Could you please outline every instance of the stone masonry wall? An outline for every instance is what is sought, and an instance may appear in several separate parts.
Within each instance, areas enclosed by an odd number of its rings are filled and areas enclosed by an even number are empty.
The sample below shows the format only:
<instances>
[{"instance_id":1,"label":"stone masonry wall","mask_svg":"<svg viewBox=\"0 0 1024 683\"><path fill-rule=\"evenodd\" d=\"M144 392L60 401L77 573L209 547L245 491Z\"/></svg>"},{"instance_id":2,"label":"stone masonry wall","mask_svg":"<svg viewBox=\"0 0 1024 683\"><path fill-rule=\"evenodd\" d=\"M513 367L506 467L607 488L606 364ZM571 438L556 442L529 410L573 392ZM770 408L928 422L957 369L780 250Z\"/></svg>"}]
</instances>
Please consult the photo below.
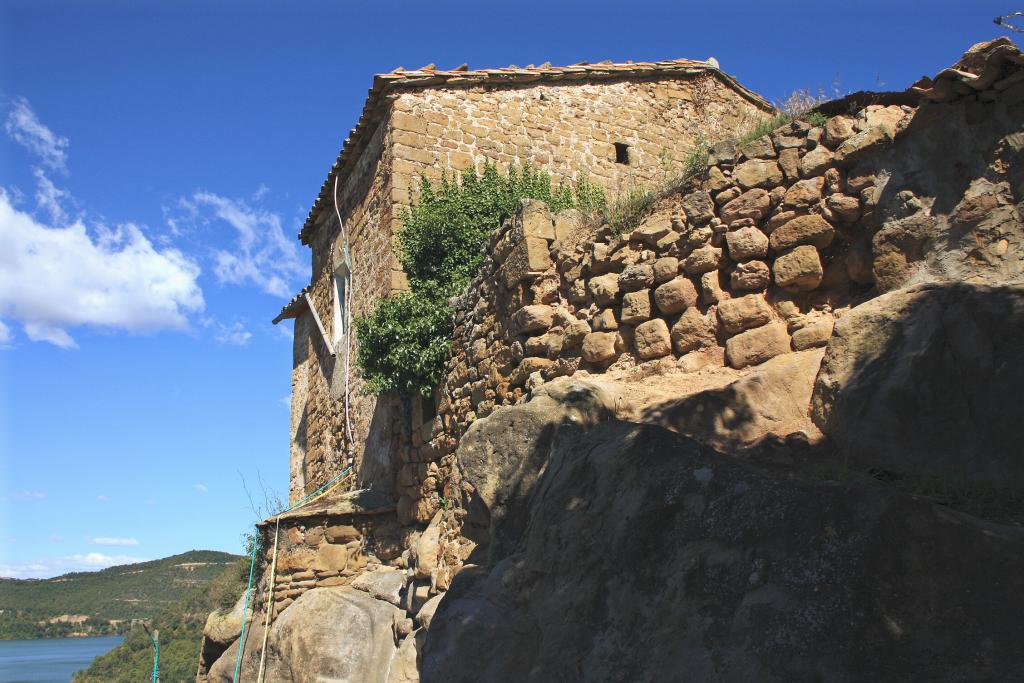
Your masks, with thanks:
<instances>
[{"instance_id":1,"label":"stone masonry wall","mask_svg":"<svg viewBox=\"0 0 1024 683\"><path fill-rule=\"evenodd\" d=\"M427 522L445 499L457 496L452 452L473 420L519 400L531 387L559 376L640 370L640 375L674 369L690 371L716 364L739 368L759 364L777 355L826 345L836 319L852 306L883 292L917 282L959 280L1000 282L1024 277L1024 225L1021 214L1024 191L1024 88L1009 76L984 91L954 92L938 102L923 101L920 106L870 105L853 114L835 115L819 128L799 120L738 148L729 142L713 146L709 171L685 192L664 199L635 231L621 236L606 228L587 232L573 210L554 216L540 202L529 202L490 239L481 273L457 304L454 350L439 391L438 416L412 435L414 448L398 476L400 522Z\"/></svg>"},{"instance_id":2,"label":"stone masonry wall","mask_svg":"<svg viewBox=\"0 0 1024 683\"><path fill-rule=\"evenodd\" d=\"M344 392L345 378L345 342L340 343L333 358L309 312L305 311L296 319L293 379L293 425L290 499L292 503L327 481L350 463L345 456ZM387 126L381 125L374 135L356 170L339 190L339 205L346 228L354 273L352 305L352 318L368 313L377 301L392 293L397 286L392 277L392 205L390 200L392 155ZM350 371L350 419L352 424L354 465L364 478L352 481L356 487L376 478L375 486L386 489L393 478L392 459L407 439L408 420L394 417L402 412L402 400L390 397L379 398L364 392L353 349ZM334 269L341 260L341 233L333 211L323 215L310 243L313 261L310 294L330 341L333 337Z\"/></svg>"},{"instance_id":3,"label":"stone masonry wall","mask_svg":"<svg viewBox=\"0 0 1024 683\"><path fill-rule=\"evenodd\" d=\"M750 100L708 73L693 76L581 83L526 85L489 90L482 87L462 88L435 88L402 94L394 100L390 134L394 157L392 198L397 205L407 204L422 175L436 182L444 171L481 170L485 161L495 162L503 171L511 165L526 163L549 170L556 179L587 178L611 191L663 180L667 169L675 169L700 139L716 139L765 117L767 108ZM628 145L629 164L616 163L615 142Z\"/></svg>"}]
</instances>

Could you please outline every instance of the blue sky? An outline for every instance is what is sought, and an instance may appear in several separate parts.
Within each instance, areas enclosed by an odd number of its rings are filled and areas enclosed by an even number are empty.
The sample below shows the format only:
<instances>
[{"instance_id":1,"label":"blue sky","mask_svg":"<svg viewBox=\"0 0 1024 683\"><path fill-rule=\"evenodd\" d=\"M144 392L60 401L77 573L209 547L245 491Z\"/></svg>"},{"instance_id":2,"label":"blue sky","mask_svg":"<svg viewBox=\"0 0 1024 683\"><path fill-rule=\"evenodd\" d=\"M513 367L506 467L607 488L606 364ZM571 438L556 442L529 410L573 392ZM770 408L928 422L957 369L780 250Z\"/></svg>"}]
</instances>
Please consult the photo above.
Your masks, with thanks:
<instances>
[{"instance_id":1,"label":"blue sky","mask_svg":"<svg viewBox=\"0 0 1024 683\"><path fill-rule=\"evenodd\" d=\"M275 328L268 321L308 279L309 253L294 238L347 132L357 119L373 73L433 63L446 69L468 61L471 67L713 56L745 85L776 102L795 89L899 89L952 63L972 43L1005 34L991 19L1018 8L1004 1L860 2L633 2L399 3L309 0L299 3L223 0L208 2L6 0L0 8L0 576L46 576L201 548L240 551L240 536L256 518L241 481L261 505L265 488L287 495L291 323Z\"/></svg>"}]
</instances>

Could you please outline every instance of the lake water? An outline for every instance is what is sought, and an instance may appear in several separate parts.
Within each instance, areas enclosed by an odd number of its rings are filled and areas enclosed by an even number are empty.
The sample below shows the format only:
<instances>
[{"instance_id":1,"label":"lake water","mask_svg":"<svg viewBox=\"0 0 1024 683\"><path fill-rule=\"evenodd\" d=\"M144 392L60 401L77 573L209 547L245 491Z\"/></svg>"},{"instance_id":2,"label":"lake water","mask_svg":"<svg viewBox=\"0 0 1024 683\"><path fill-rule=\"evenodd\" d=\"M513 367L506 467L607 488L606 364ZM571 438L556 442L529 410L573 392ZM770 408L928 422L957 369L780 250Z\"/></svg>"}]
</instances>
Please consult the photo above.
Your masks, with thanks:
<instances>
[{"instance_id":1,"label":"lake water","mask_svg":"<svg viewBox=\"0 0 1024 683\"><path fill-rule=\"evenodd\" d=\"M105 654L123 641L121 636L0 641L0 683L69 683L74 672L86 668L96 656Z\"/></svg>"}]
</instances>

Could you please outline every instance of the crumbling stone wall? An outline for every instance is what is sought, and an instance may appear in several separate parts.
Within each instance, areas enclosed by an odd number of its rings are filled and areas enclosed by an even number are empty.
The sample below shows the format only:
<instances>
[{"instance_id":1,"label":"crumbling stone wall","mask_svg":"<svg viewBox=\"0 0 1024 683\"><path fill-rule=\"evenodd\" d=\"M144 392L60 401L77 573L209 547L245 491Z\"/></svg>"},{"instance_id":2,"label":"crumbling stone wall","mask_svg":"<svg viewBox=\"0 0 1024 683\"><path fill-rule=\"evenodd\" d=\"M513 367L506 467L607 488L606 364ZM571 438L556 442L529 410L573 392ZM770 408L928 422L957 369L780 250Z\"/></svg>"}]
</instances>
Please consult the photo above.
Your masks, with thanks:
<instances>
[{"instance_id":1,"label":"crumbling stone wall","mask_svg":"<svg viewBox=\"0 0 1024 683\"><path fill-rule=\"evenodd\" d=\"M917 282L956 280L1003 282L1024 277L1024 225L1022 221L1024 92L1015 86L1022 72L1016 62L1007 62L985 90L949 91L918 106L876 104L831 117L823 127L796 121L738 148L728 142L713 146L709 171L684 192L664 199L637 230L618 236L606 227L588 233L574 211L552 216L544 205L531 201L489 241L481 273L457 304L454 351L439 392L438 416L413 434L413 448L398 477L398 516L403 523L429 521L443 500L457 497L452 452L471 423L501 406L517 402L529 388L561 375L696 370L715 364L743 368L792 351L826 345L836 319L852 306L887 291Z\"/></svg>"}]
</instances>

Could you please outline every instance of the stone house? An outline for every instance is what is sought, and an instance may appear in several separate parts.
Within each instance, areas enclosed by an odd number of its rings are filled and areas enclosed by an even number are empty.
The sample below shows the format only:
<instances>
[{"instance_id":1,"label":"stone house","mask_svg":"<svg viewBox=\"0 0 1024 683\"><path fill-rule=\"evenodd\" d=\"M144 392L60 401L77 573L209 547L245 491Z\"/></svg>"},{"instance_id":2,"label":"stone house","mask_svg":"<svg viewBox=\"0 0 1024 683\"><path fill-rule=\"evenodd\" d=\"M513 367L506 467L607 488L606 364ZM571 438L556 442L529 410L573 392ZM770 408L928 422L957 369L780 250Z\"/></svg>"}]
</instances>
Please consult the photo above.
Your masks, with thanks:
<instances>
[{"instance_id":1,"label":"stone house","mask_svg":"<svg viewBox=\"0 0 1024 683\"><path fill-rule=\"evenodd\" d=\"M312 250L311 283L281 310L274 322L295 318L291 413L290 501L295 502L351 463L358 475L352 486L392 491L396 472L413 433L434 408L403 396L373 396L365 393L355 363L355 342L345 324L353 317L368 313L378 300L407 286L393 246L401 209L409 205L421 176L436 182L445 171L480 170L487 161L502 169L525 163L548 170L557 181L585 177L607 189L609 196L636 183L658 183L701 139L714 139L765 116L772 106L719 69L717 62L679 59L649 63L548 65L481 70L424 68L376 75L358 124L349 135L312 208L298 238Z\"/></svg>"}]
</instances>

